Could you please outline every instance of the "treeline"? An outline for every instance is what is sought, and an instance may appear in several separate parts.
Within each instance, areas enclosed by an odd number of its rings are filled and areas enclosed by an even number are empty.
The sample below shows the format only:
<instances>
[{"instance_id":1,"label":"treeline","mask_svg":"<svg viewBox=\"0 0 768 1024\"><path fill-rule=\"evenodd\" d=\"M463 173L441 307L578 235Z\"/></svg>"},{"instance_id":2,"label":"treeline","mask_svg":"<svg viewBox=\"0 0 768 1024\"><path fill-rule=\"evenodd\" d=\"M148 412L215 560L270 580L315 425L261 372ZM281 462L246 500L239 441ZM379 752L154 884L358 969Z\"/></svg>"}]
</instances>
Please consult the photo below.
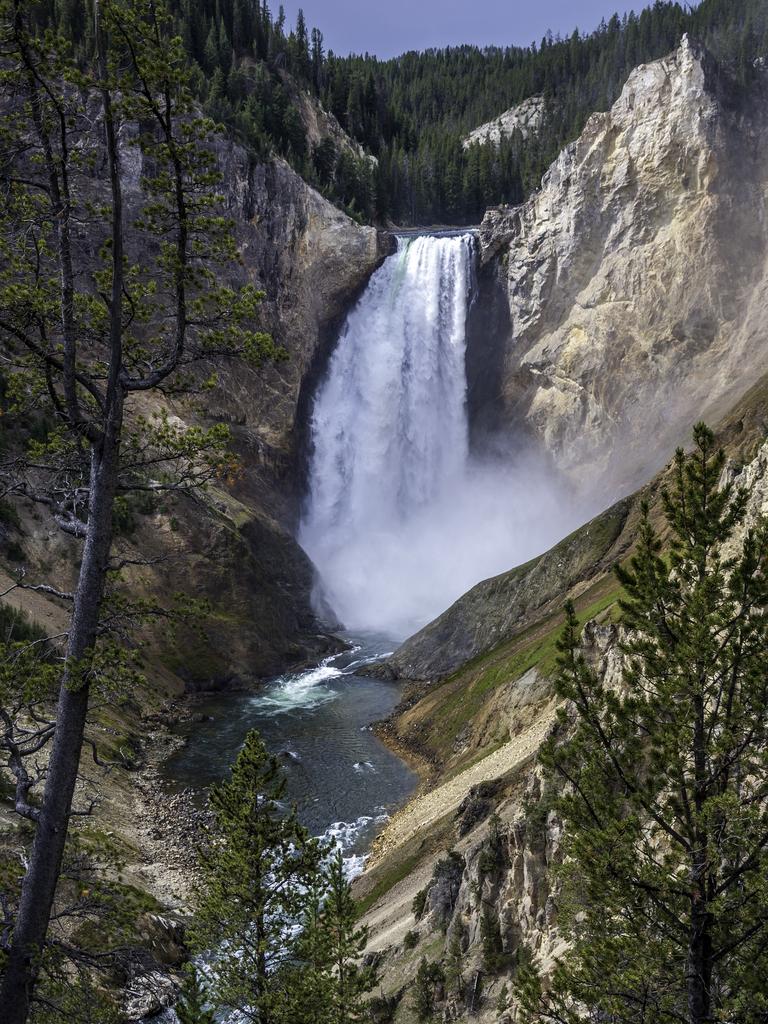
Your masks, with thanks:
<instances>
[{"instance_id":1,"label":"treeline","mask_svg":"<svg viewBox=\"0 0 768 1024\"><path fill-rule=\"evenodd\" d=\"M341 57L326 52L320 29L309 29L301 11L294 27L288 29L282 7L275 18L264 0L172 0L173 20L193 64L195 88L209 114L234 128L258 158L274 152L283 156L309 181L361 219L411 224L476 222L489 204L522 202L538 184L544 171L565 145L579 135L590 113L610 107L634 66L657 59L677 46L684 31L706 44L727 65L735 80L746 83L754 72L756 59L768 53L768 14L763 0L706 0L697 8L662 0L638 14L611 17L590 34L575 32L568 38L548 36L527 47L457 47L408 53L386 62L369 55ZM488 144L464 148L461 142L470 130L535 94L546 98L544 125L533 139L514 134L498 147ZM303 89L333 113L348 135L377 160L327 137L312 146L301 112ZM58 0L58 20L76 40L87 40L87 21L82 0Z\"/></svg>"},{"instance_id":2,"label":"treeline","mask_svg":"<svg viewBox=\"0 0 768 1024\"><path fill-rule=\"evenodd\" d=\"M309 30L301 10L294 28L288 30L282 6L274 19L267 2L260 0L172 0L171 6L177 30L193 63L193 86L204 101L206 112L221 122L233 127L258 158L274 152L286 158L304 178L360 219L374 219L376 207L375 162L361 149L337 144L330 134L311 146L302 112L302 90L318 98L326 60L322 34L317 28Z\"/></svg>"},{"instance_id":3,"label":"treeline","mask_svg":"<svg viewBox=\"0 0 768 1024\"><path fill-rule=\"evenodd\" d=\"M736 79L747 82L758 56L768 54L768 18L763 0L707 0L694 12L678 3L658 2L638 15L614 16L588 36L575 32L567 39L548 37L530 47L484 48L468 46L408 54L386 62L370 57L328 58L319 84L321 99L349 132L379 158L376 215L402 223L476 222L489 204L521 202L538 184L544 171L565 145L579 135L592 111L608 109L618 96L631 70L641 63L657 59L675 48L686 31L709 46L731 69ZM465 151L461 142L470 130L535 94L545 97L545 123L535 138L510 137L500 147L479 144Z\"/></svg>"}]
</instances>

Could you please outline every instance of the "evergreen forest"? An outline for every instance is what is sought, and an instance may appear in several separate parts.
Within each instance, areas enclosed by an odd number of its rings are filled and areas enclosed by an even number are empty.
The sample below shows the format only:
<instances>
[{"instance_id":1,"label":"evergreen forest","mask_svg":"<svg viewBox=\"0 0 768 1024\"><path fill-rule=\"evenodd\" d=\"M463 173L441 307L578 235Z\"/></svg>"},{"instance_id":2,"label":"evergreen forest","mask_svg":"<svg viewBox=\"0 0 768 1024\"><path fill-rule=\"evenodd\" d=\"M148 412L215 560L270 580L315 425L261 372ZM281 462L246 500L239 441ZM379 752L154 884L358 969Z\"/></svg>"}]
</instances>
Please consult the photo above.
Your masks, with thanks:
<instances>
[{"instance_id":1,"label":"evergreen forest","mask_svg":"<svg viewBox=\"0 0 768 1024\"><path fill-rule=\"evenodd\" d=\"M321 29L309 27L301 10L294 26L288 26L282 6L274 15L266 0L172 0L174 23L192 63L194 88L207 113L233 130L257 160L274 154L284 157L304 178L361 221L402 225L477 224L488 206L521 203L538 186L541 176L563 147L578 136L591 112L609 109L635 66L654 60L675 49L685 32L712 51L729 77L745 85L768 52L768 10L762 0L704 0L698 7L661 0L637 14L615 15L587 35L575 30L568 39L549 34L528 46L489 47L465 46L406 53L394 59L380 60L370 54L342 56L326 50ZM545 98L543 127L526 140L517 131L500 143L461 145L469 131L534 95ZM60 29L85 53L91 46L85 0L57 0L54 16ZM339 146L331 134L312 144L304 116L307 94L319 102L359 146ZM41 5L41 18L50 18L48 5Z\"/></svg>"}]
</instances>

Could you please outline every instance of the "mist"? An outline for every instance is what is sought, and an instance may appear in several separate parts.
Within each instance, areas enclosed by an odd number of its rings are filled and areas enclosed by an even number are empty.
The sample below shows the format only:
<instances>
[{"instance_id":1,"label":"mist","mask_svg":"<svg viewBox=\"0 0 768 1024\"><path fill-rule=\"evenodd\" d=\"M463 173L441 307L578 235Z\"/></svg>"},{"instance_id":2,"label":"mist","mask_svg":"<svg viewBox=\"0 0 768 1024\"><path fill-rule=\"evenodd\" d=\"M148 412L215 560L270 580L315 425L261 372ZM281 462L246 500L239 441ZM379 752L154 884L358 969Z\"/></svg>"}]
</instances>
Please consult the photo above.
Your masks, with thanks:
<instances>
[{"instance_id":1,"label":"mist","mask_svg":"<svg viewBox=\"0 0 768 1024\"><path fill-rule=\"evenodd\" d=\"M470 452L466 402L466 318L472 291L474 241L471 233L449 237L424 236L398 239L398 251L378 270L346 322L315 400L311 423L312 448L307 503L298 538L318 569L317 608L328 607L347 629L357 632L378 632L402 640L436 617L474 584L512 568L543 552L583 519L584 512L543 461L524 451L508 450L503 457L479 459Z\"/></svg>"},{"instance_id":2,"label":"mist","mask_svg":"<svg viewBox=\"0 0 768 1024\"><path fill-rule=\"evenodd\" d=\"M305 541L319 572L318 599L327 603L350 631L381 632L401 641L428 623L478 582L511 569L544 552L578 524L583 518L565 487L559 485L533 460L522 460L513 467L468 464L466 474L443 493L441 499L394 523L375 522L367 529L350 529L343 537L334 532Z\"/></svg>"}]
</instances>

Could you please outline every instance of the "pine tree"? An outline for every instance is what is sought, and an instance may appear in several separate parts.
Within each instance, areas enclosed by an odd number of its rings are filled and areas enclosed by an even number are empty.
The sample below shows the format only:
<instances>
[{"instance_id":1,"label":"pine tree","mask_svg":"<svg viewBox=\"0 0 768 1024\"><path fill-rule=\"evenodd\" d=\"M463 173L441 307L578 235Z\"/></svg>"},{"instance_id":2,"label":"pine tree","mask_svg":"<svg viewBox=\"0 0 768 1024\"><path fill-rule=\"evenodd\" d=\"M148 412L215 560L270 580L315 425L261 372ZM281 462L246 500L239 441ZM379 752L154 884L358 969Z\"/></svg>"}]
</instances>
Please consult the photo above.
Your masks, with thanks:
<instances>
[{"instance_id":1,"label":"pine tree","mask_svg":"<svg viewBox=\"0 0 768 1024\"><path fill-rule=\"evenodd\" d=\"M232 65L232 44L228 35L224 21L219 22L217 38L217 47L219 64L225 76L228 75Z\"/></svg>"},{"instance_id":2,"label":"pine tree","mask_svg":"<svg viewBox=\"0 0 768 1024\"><path fill-rule=\"evenodd\" d=\"M251 731L233 767L230 779L212 788L210 796L212 819L208 844L200 853L201 880L198 890L193 940L200 950L218 950L212 969L211 993L219 1004L234 1007L259 1024L274 1024L281 1019L281 992L274 979L295 961L293 942L296 925L306 908L307 893L315 891L321 860L320 846L297 821L295 809L286 814L281 807L286 787L276 757L269 755L258 733Z\"/></svg>"},{"instance_id":3,"label":"pine tree","mask_svg":"<svg viewBox=\"0 0 768 1024\"><path fill-rule=\"evenodd\" d=\"M327 869L328 891L324 906L322 925L327 937L333 976L331 1024L354 1024L365 1019L364 997L378 981L375 966L361 964L361 957L367 943L368 935L367 928L360 928L357 923L358 913L345 872L341 851L337 850Z\"/></svg>"},{"instance_id":4,"label":"pine tree","mask_svg":"<svg viewBox=\"0 0 768 1024\"><path fill-rule=\"evenodd\" d=\"M484 903L480 924L480 929L483 959L483 967L488 974L495 974L503 967L506 961L503 946L503 942L498 914L492 905Z\"/></svg>"},{"instance_id":5,"label":"pine tree","mask_svg":"<svg viewBox=\"0 0 768 1024\"><path fill-rule=\"evenodd\" d=\"M544 753L548 769L565 787L558 807L565 821L562 913L570 922L573 948L556 972L551 993L545 997L531 971L522 972L520 991L531 1020L576 1021L602 1019L618 1024L640 1021L754 1024L768 1015L768 735L768 527L765 521L745 530L746 495L729 484L720 487L726 459L703 424L695 427L693 454L677 453L673 469L674 488L663 492L664 517L672 538L666 556L649 508L644 506L637 552L618 574L627 596L622 602L626 636L621 645L626 665L620 687L609 687L581 653L579 623L571 605L560 646L559 695L570 703L574 721L562 712L560 733Z\"/></svg>"},{"instance_id":6,"label":"pine tree","mask_svg":"<svg viewBox=\"0 0 768 1024\"><path fill-rule=\"evenodd\" d=\"M318 873L305 892L304 906L295 938L291 945L291 959L273 980L273 984L280 992L276 1017L283 1024L330 1024L335 980L333 976L329 933L325 925L324 905L328 895L327 878L326 873Z\"/></svg>"},{"instance_id":7,"label":"pine tree","mask_svg":"<svg viewBox=\"0 0 768 1024\"><path fill-rule=\"evenodd\" d=\"M321 185L326 185L332 182L335 170L337 157L335 144L330 136L327 136L320 141L314 149L312 156L315 170Z\"/></svg>"},{"instance_id":8,"label":"pine tree","mask_svg":"<svg viewBox=\"0 0 768 1024\"><path fill-rule=\"evenodd\" d=\"M323 89L324 81L324 73L325 55L323 43L323 34L319 29L313 28L311 34L311 54L312 76L312 83L315 93L319 95Z\"/></svg>"},{"instance_id":9,"label":"pine tree","mask_svg":"<svg viewBox=\"0 0 768 1024\"><path fill-rule=\"evenodd\" d=\"M502 986L497 997L495 1009L500 1018L507 1012L509 1001L509 990L506 983L502 985Z\"/></svg>"},{"instance_id":10,"label":"pine tree","mask_svg":"<svg viewBox=\"0 0 768 1024\"><path fill-rule=\"evenodd\" d=\"M215 1024L215 1015L213 1010L207 1005L206 990L201 982L199 973L191 964L185 967L184 977L178 1000L174 1008L180 1024Z\"/></svg>"},{"instance_id":11,"label":"pine tree","mask_svg":"<svg viewBox=\"0 0 768 1024\"><path fill-rule=\"evenodd\" d=\"M464 978L463 974L464 954L462 947L461 935L459 929L454 928L449 939L446 961L445 974L447 989L458 998L462 997L464 990Z\"/></svg>"},{"instance_id":12,"label":"pine tree","mask_svg":"<svg viewBox=\"0 0 768 1024\"><path fill-rule=\"evenodd\" d=\"M444 994L445 975L440 963L429 963L426 958L422 956L414 983L414 991L413 1008L419 1021L428 1021L432 1019L435 1008L435 1004Z\"/></svg>"},{"instance_id":13,"label":"pine tree","mask_svg":"<svg viewBox=\"0 0 768 1024\"><path fill-rule=\"evenodd\" d=\"M295 33L294 70L298 78L307 84L311 82L311 60L309 52L309 37L303 10L300 8L298 12Z\"/></svg>"},{"instance_id":14,"label":"pine tree","mask_svg":"<svg viewBox=\"0 0 768 1024\"><path fill-rule=\"evenodd\" d=\"M232 43L237 55L241 55L252 47L255 41L254 18L254 12L248 0L234 0L233 15Z\"/></svg>"},{"instance_id":15,"label":"pine tree","mask_svg":"<svg viewBox=\"0 0 768 1024\"><path fill-rule=\"evenodd\" d=\"M25 498L47 510L52 525L69 535L75 562L73 593L63 593L68 621L56 653L57 683L56 716L5 718L0 755L16 786L15 810L33 836L20 888L3 892L4 924L0 1000L5 1024L26 1024L32 1000L42 996L49 953L62 945L47 934L52 917L60 931L72 899L60 882L74 823L83 812L77 805L80 757L91 706L138 681L125 631L160 611L151 601L131 602L112 557L116 513L129 494L153 492L158 502L171 492L198 488L232 468L227 429L175 426L158 406L158 394L179 396L205 379L222 350L259 362L277 352L270 339L253 328L261 295L250 285L234 290L220 284L217 272L237 258L230 223L221 214L210 122L196 116L185 55L168 10L152 0L100 0L87 8L88 31L77 60L67 42L29 18L53 7L0 0L0 37L6 61L0 85L4 113L0 142L7 187L0 190L0 339L6 371L5 436L14 436L14 450L0 464L2 493ZM126 146L148 170L126 204ZM41 436L30 437L31 415L47 423ZM82 247L83 223L95 244ZM94 190L97 166L104 186ZM21 578L15 586L39 585Z\"/></svg>"},{"instance_id":16,"label":"pine tree","mask_svg":"<svg viewBox=\"0 0 768 1024\"><path fill-rule=\"evenodd\" d=\"M220 68L219 37L215 22L212 21L207 35L204 50L204 61L206 70L211 74Z\"/></svg>"}]
</instances>

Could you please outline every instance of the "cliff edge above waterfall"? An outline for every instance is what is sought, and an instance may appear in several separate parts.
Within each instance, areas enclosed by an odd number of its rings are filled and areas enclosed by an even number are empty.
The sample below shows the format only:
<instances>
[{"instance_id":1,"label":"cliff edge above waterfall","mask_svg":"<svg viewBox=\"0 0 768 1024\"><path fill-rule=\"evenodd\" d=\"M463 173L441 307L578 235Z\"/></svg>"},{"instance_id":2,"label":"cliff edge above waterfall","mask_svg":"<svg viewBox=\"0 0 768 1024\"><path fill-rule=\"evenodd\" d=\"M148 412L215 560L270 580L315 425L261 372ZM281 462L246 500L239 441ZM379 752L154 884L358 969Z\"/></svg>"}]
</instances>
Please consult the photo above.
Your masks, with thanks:
<instances>
[{"instance_id":1,"label":"cliff edge above waterfall","mask_svg":"<svg viewBox=\"0 0 768 1024\"><path fill-rule=\"evenodd\" d=\"M649 477L699 417L717 418L756 380L764 361L764 326L768 312L767 128L763 84L745 98L706 54L685 37L679 49L667 58L636 68L610 112L593 114L580 138L565 149L545 175L540 189L522 207L489 209L479 232L483 262L498 261L512 320L503 347L498 401L504 423L523 426L580 489L609 498L622 495Z\"/></svg>"}]
</instances>

